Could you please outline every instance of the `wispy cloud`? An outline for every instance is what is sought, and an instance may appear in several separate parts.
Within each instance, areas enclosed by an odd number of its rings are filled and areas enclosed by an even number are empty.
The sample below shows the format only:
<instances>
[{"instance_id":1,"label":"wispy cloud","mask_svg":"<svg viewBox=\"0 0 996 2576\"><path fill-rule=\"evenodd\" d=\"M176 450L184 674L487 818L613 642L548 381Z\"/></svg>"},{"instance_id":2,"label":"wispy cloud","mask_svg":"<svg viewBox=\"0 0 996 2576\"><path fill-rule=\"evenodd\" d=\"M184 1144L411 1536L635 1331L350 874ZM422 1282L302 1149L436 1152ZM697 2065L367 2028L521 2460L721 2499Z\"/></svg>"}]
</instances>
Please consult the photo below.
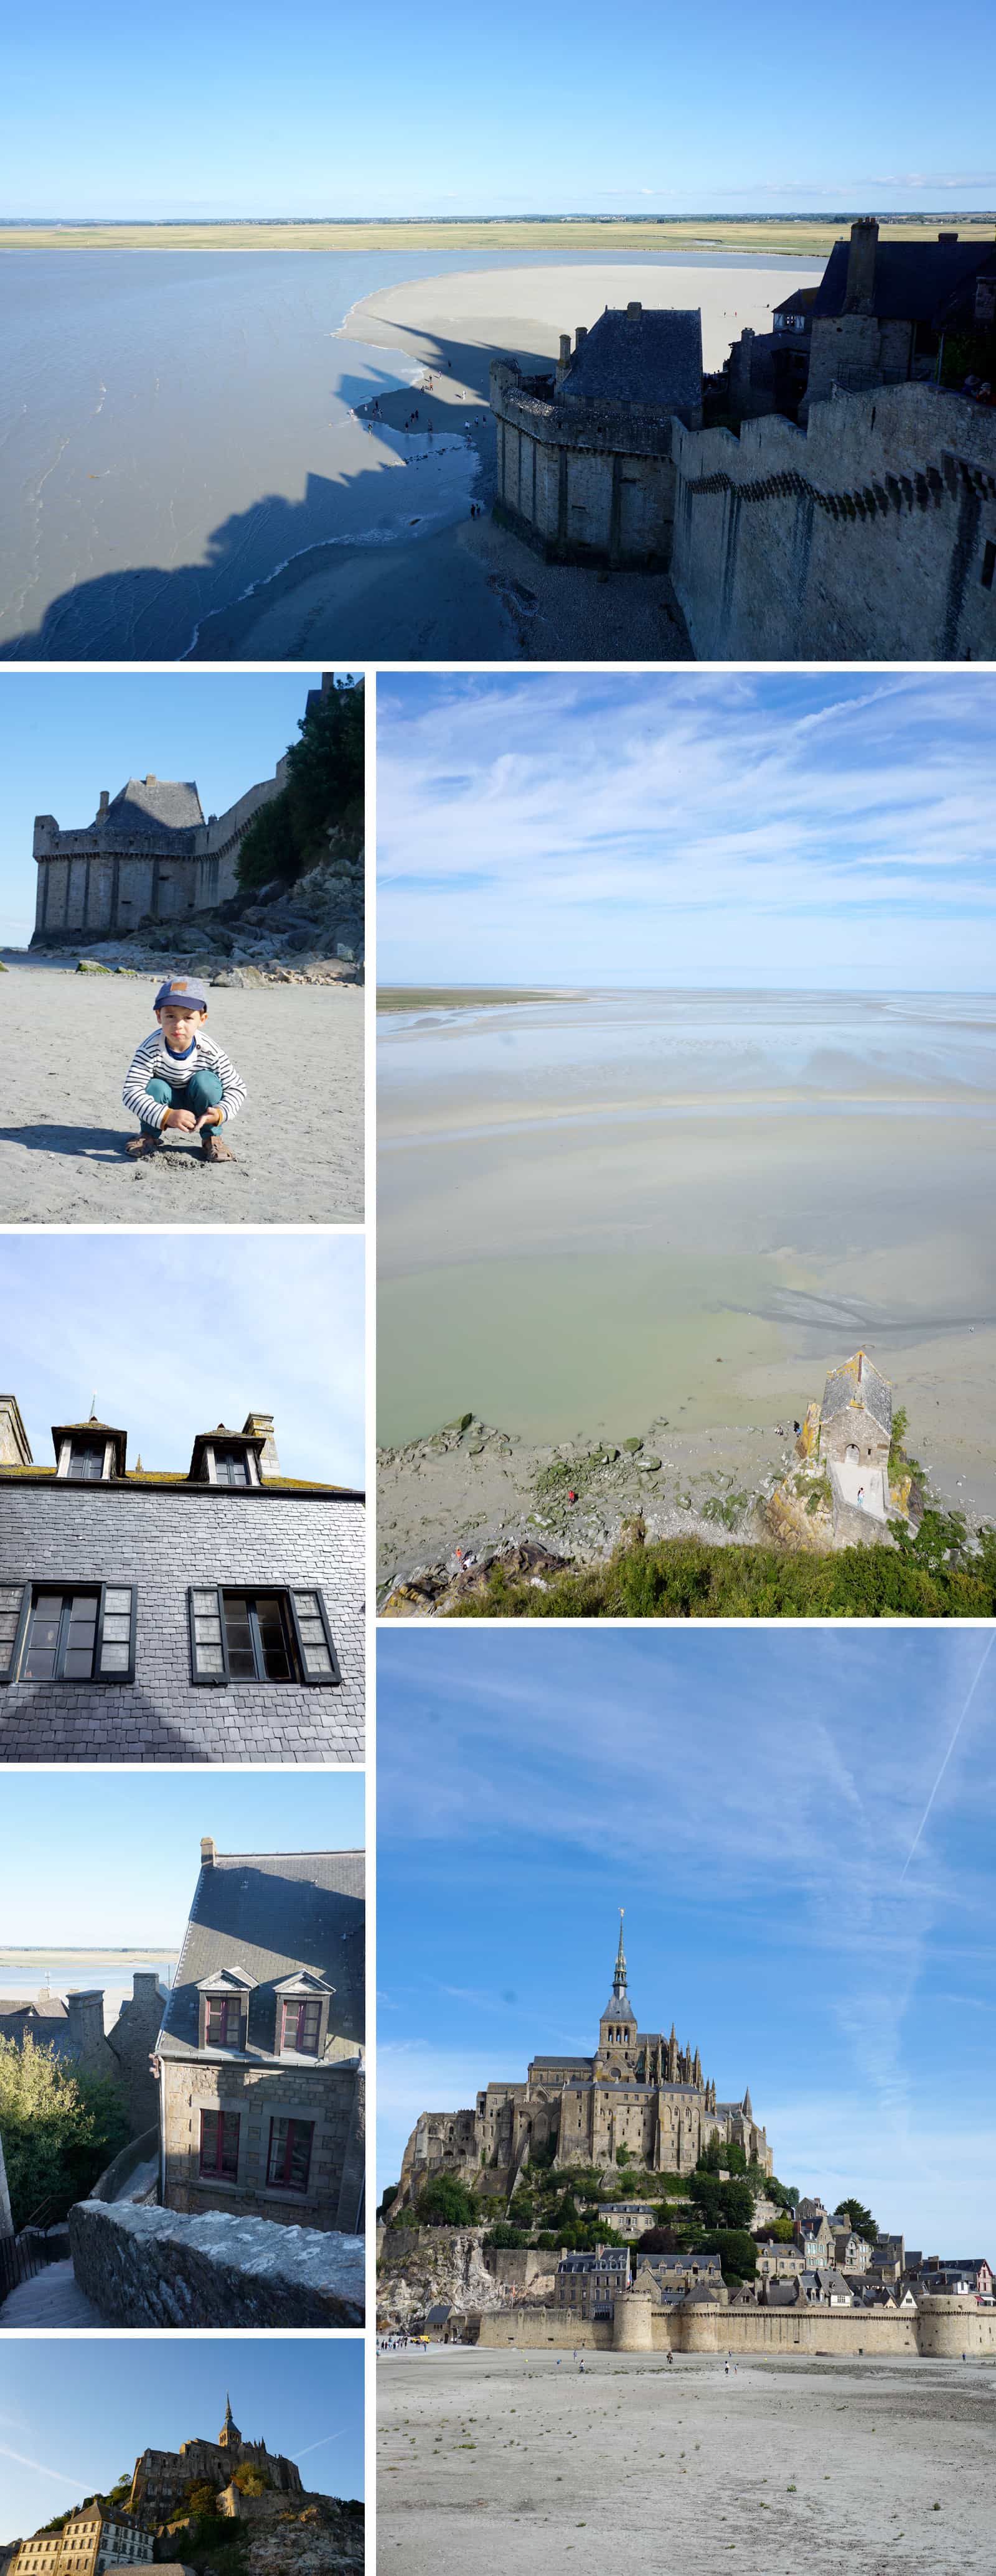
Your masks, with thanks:
<instances>
[{"instance_id":1,"label":"wispy cloud","mask_svg":"<svg viewBox=\"0 0 996 2576\"><path fill-rule=\"evenodd\" d=\"M0 2444L0 2456L7 2458L19 2466L27 2468L51 2480L64 2484L70 2484L79 2491L85 2486L85 2477L81 2474L72 2474L37 2461L19 2453L5 2445Z\"/></svg>"}]
</instances>

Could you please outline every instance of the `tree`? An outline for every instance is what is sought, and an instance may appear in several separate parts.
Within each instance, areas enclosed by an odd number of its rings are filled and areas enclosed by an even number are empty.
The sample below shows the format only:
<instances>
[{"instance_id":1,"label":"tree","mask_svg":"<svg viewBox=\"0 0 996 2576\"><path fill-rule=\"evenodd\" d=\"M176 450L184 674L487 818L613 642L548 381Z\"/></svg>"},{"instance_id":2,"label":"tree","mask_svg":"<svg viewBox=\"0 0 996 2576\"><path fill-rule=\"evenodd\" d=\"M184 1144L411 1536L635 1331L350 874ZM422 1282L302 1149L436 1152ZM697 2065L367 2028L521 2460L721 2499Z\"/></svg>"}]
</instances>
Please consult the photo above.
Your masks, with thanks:
<instances>
[{"instance_id":1,"label":"tree","mask_svg":"<svg viewBox=\"0 0 996 2576\"><path fill-rule=\"evenodd\" d=\"M647 2230L637 2241L637 2253L668 2253L678 2251L680 2247L679 2232L672 2227L658 2226Z\"/></svg>"},{"instance_id":2,"label":"tree","mask_svg":"<svg viewBox=\"0 0 996 2576\"><path fill-rule=\"evenodd\" d=\"M615 2157L616 2164L620 2167L627 2167L632 2161L630 2149L624 2142L616 2146Z\"/></svg>"},{"instance_id":3,"label":"tree","mask_svg":"<svg viewBox=\"0 0 996 2576\"><path fill-rule=\"evenodd\" d=\"M837 2215L846 2217L853 2232L873 2246L878 2236L878 2228L869 2210L855 2198L850 2197L838 2203Z\"/></svg>"},{"instance_id":4,"label":"tree","mask_svg":"<svg viewBox=\"0 0 996 2576\"><path fill-rule=\"evenodd\" d=\"M754 2194L750 2183L741 2176L722 2182L714 2174L695 2171L689 2179L689 2196L707 2226L749 2231L754 2215Z\"/></svg>"},{"instance_id":5,"label":"tree","mask_svg":"<svg viewBox=\"0 0 996 2576\"><path fill-rule=\"evenodd\" d=\"M734 2229L717 2231L703 2242L701 2251L719 2253L724 2281L728 2283L739 2283L753 2278L756 2272L757 2248L752 2237L746 2231Z\"/></svg>"},{"instance_id":6,"label":"tree","mask_svg":"<svg viewBox=\"0 0 996 2576\"><path fill-rule=\"evenodd\" d=\"M191 2482L183 2491L182 2503L189 2512L197 2517L214 2516L216 2509L216 2490L205 2480Z\"/></svg>"},{"instance_id":7,"label":"tree","mask_svg":"<svg viewBox=\"0 0 996 2576\"><path fill-rule=\"evenodd\" d=\"M248 2496L259 2496L272 2488L272 2479L268 2471L255 2463L244 2462L235 2470L233 2482L242 2494Z\"/></svg>"},{"instance_id":8,"label":"tree","mask_svg":"<svg viewBox=\"0 0 996 2576\"><path fill-rule=\"evenodd\" d=\"M445 2224L458 2226L472 2224L480 2206L461 2182L451 2175L442 2174L433 2178L423 2189L418 2202L418 2222L432 2225Z\"/></svg>"},{"instance_id":9,"label":"tree","mask_svg":"<svg viewBox=\"0 0 996 2576\"><path fill-rule=\"evenodd\" d=\"M400 2183L385 2188L376 2215L381 2218L385 2217L396 2201L400 2190Z\"/></svg>"},{"instance_id":10,"label":"tree","mask_svg":"<svg viewBox=\"0 0 996 2576\"><path fill-rule=\"evenodd\" d=\"M0 2128L15 2230L19 2230L44 2203L54 2202L56 2215L64 2216L74 2201L86 2197L99 2174L128 2141L129 2125L124 2101L111 2083L64 2067L49 2047L38 2047L29 2034L21 2045L0 2037Z\"/></svg>"},{"instance_id":11,"label":"tree","mask_svg":"<svg viewBox=\"0 0 996 2576\"><path fill-rule=\"evenodd\" d=\"M299 722L300 741L287 752L287 785L255 815L241 841L237 865L238 882L242 888L260 887L275 877L289 884L327 852L327 833L336 826L358 845L364 826L364 682L349 675L325 691Z\"/></svg>"},{"instance_id":12,"label":"tree","mask_svg":"<svg viewBox=\"0 0 996 2576\"><path fill-rule=\"evenodd\" d=\"M520 2188L513 2195L508 2208L508 2219L516 2226L529 2228L533 2225L534 2207L532 2198Z\"/></svg>"}]
</instances>

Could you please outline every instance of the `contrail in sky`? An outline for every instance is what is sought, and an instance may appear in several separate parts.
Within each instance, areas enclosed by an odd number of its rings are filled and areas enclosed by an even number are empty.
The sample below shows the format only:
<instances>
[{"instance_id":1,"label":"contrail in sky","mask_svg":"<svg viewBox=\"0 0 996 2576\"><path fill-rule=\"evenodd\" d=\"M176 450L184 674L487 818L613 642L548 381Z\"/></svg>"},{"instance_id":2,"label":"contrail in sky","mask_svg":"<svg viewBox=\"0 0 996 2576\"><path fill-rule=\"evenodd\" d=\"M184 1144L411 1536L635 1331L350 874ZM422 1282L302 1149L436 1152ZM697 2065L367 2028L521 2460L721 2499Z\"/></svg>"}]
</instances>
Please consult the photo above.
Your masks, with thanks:
<instances>
[{"instance_id":1,"label":"contrail in sky","mask_svg":"<svg viewBox=\"0 0 996 2576\"><path fill-rule=\"evenodd\" d=\"M63 2483L68 2483L81 2487L85 2484L85 2479L49 2468L42 2464L28 2458L5 2445L0 2444L0 2455L5 2457L38 2473Z\"/></svg>"},{"instance_id":2,"label":"contrail in sky","mask_svg":"<svg viewBox=\"0 0 996 2576\"><path fill-rule=\"evenodd\" d=\"M324 2446L328 2443L345 2437L345 2427L342 2431L323 2438L318 2442L305 2447L300 2453L292 2456L297 2460L305 2456L316 2448Z\"/></svg>"},{"instance_id":3,"label":"contrail in sky","mask_svg":"<svg viewBox=\"0 0 996 2576\"><path fill-rule=\"evenodd\" d=\"M926 1826L933 1804L959 1735L992 1650L996 1637L991 1636L987 1644L954 1729L929 1796L924 1812L900 1876L902 1885Z\"/></svg>"}]
</instances>

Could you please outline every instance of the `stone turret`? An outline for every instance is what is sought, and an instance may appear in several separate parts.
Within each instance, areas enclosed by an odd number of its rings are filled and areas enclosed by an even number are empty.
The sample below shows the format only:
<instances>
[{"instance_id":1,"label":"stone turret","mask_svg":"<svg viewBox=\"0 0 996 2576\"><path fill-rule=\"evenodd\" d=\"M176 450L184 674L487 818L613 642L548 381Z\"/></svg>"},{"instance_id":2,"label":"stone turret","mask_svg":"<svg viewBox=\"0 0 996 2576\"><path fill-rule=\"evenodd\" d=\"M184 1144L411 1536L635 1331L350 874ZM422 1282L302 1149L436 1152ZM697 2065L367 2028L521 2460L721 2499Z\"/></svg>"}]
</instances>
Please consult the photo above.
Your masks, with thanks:
<instances>
[{"instance_id":1,"label":"stone turret","mask_svg":"<svg viewBox=\"0 0 996 2576\"><path fill-rule=\"evenodd\" d=\"M617 2295L613 2304L613 2350L647 2352L653 2350L653 2334L652 2330L653 2302L644 2292L634 2290Z\"/></svg>"}]
</instances>

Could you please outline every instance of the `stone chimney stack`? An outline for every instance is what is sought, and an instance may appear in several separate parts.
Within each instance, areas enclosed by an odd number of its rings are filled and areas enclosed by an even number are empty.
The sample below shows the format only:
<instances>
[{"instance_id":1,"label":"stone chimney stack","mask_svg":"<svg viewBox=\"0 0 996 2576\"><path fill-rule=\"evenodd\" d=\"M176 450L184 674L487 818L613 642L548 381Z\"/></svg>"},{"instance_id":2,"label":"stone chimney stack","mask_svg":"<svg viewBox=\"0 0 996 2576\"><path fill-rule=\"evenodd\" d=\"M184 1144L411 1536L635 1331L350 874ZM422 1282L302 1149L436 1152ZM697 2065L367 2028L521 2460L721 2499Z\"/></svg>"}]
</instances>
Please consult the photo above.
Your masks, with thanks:
<instances>
[{"instance_id":1,"label":"stone chimney stack","mask_svg":"<svg viewBox=\"0 0 996 2576\"><path fill-rule=\"evenodd\" d=\"M588 326L578 326L576 330L575 341L575 351L580 351L588 335Z\"/></svg>"},{"instance_id":2,"label":"stone chimney stack","mask_svg":"<svg viewBox=\"0 0 996 2576\"><path fill-rule=\"evenodd\" d=\"M144 783L149 786L157 783L156 773L148 773Z\"/></svg>"},{"instance_id":3,"label":"stone chimney stack","mask_svg":"<svg viewBox=\"0 0 996 2576\"><path fill-rule=\"evenodd\" d=\"M84 2061L91 2061L99 2055L104 2037L104 1995L102 1990L77 1990L67 1995L67 2010L69 2035L74 2047L78 2048Z\"/></svg>"},{"instance_id":4,"label":"stone chimney stack","mask_svg":"<svg viewBox=\"0 0 996 2576\"><path fill-rule=\"evenodd\" d=\"M875 271L879 231L877 219L869 217L859 219L851 226L847 272L845 310L857 312L872 312L874 307Z\"/></svg>"},{"instance_id":5,"label":"stone chimney stack","mask_svg":"<svg viewBox=\"0 0 996 2576\"><path fill-rule=\"evenodd\" d=\"M260 1460L262 1478L278 1476L281 1472L275 1443L274 1420L272 1414L261 1412L249 1412L242 1429L246 1435L262 1437L265 1443Z\"/></svg>"},{"instance_id":6,"label":"stone chimney stack","mask_svg":"<svg viewBox=\"0 0 996 2576\"><path fill-rule=\"evenodd\" d=\"M632 301L627 304L627 318L632 321L640 318L642 314L642 302L638 301Z\"/></svg>"},{"instance_id":7,"label":"stone chimney stack","mask_svg":"<svg viewBox=\"0 0 996 2576\"><path fill-rule=\"evenodd\" d=\"M571 358L570 334L560 334L559 339L559 354L556 371L557 382L561 381L569 369Z\"/></svg>"},{"instance_id":8,"label":"stone chimney stack","mask_svg":"<svg viewBox=\"0 0 996 2576\"><path fill-rule=\"evenodd\" d=\"M216 1859L216 1847L213 1837L203 1837L201 1841L201 1864L202 1868L212 1867Z\"/></svg>"},{"instance_id":9,"label":"stone chimney stack","mask_svg":"<svg viewBox=\"0 0 996 2576\"><path fill-rule=\"evenodd\" d=\"M110 798L108 790L101 790L99 797L99 803L97 819L98 821L106 815L109 807Z\"/></svg>"},{"instance_id":10,"label":"stone chimney stack","mask_svg":"<svg viewBox=\"0 0 996 2576\"><path fill-rule=\"evenodd\" d=\"M0 1466L29 1466L33 1464L31 1449L16 1398L12 1395L0 1395Z\"/></svg>"},{"instance_id":11,"label":"stone chimney stack","mask_svg":"<svg viewBox=\"0 0 996 2576\"><path fill-rule=\"evenodd\" d=\"M948 246L952 246L958 244L959 236L958 231L948 230L941 230L938 234L938 244Z\"/></svg>"}]
</instances>

